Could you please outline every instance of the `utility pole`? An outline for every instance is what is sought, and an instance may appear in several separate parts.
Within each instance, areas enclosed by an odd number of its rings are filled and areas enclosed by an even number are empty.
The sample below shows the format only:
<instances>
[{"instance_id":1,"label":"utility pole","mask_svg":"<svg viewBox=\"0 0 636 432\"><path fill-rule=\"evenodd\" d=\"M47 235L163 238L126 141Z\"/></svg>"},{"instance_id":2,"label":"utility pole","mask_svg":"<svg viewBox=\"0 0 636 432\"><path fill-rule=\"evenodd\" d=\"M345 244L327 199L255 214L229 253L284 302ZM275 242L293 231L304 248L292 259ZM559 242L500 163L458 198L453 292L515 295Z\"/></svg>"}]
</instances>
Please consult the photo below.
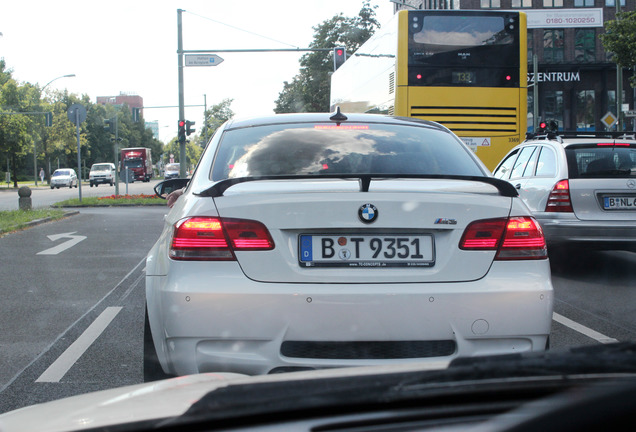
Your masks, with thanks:
<instances>
[{"instance_id":1,"label":"utility pole","mask_svg":"<svg viewBox=\"0 0 636 432\"><path fill-rule=\"evenodd\" d=\"M185 121L184 84L184 56L183 49L182 26L182 9L177 9L178 19L178 51L177 49L178 57L178 64L179 108L179 123ZM186 142L184 140L179 142L179 146L180 178L186 178Z\"/></svg>"},{"instance_id":2,"label":"utility pole","mask_svg":"<svg viewBox=\"0 0 636 432\"><path fill-rule=\"evenodd\" d=\"M616 93L617 116L618 118L617 131L623 131L623 125L624 117L622 109L622 104L623 100L622 95L623 88L622 81L623 81L622 66L618 63L616 64L617 86ZM621 0L615 0L616 4L616 20L618 21L621 10L620 4Z\"/></svg>"}]
</instances>

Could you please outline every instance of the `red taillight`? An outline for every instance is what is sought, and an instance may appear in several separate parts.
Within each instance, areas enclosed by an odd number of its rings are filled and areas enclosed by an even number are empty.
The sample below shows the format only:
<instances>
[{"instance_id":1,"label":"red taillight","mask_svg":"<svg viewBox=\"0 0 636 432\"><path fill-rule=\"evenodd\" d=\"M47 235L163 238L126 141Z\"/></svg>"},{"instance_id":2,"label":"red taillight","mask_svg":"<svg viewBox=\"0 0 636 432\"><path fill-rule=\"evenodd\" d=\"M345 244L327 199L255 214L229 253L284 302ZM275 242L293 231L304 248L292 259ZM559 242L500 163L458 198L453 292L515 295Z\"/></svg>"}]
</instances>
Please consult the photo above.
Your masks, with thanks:
<instances>
[{"instance_id":1,"label":"red taillight","mask_svg":"<svg viewBox=\"0 0 636 432\"><path fill-rule=\"evenodd\" d=\"M471 223L465 230L460 243L460 249L481 250L496 250L498 247L502 237L507 219L493 219L491 220L482 220Z\"/></svg>"},{"instance_id":2,"label":"red taillight","mask_svg":"<svg viewBox=\"0 0 636 432\"><path fill-rule=\"evenodd\" d=\"M253 220L233 219L227 219L212 217L193 217L178 222L175 226L170 251L170 257L177 260L235 260L234 251L257 250L270 250L274 248L274 243L266 227L261 223Z\"/></svg>"},{"instance_id":3,"label":"red taillight","mask_svg":"<svg viewBox=\"0 0 636 432\"><path fill-rule=\"evenodd\" d=\"M470 224L466 229L460 241L460 249L467 250L498 250L495 260L547 259L547 251L543 233L538 223L531 217L512 217L477 221Z\"/></svg>"},{"instance_id":4,"label":"red taillight","mask_svg":"<svg viewBox=\"0 0 636 432\"><path fill-rule=\"evenodd\" d=\"M547 200L545 211L548 212L573 212L573 210L569 192L569 180L561 180L555 184Z\"/></svg>"},{"instance_id":5,"label":"red taillight","mask_svg":"<svg viewBox=\"0 0 636 432\"><path fill-rule=\"evenodd\" d=\"M543 259L547 258L547 250L545 240L542 229L536 220L530 217L511 217L508 221L502 245L497 254L495 259L502 260L535 259Z\"/></svg>"}]
</instances>

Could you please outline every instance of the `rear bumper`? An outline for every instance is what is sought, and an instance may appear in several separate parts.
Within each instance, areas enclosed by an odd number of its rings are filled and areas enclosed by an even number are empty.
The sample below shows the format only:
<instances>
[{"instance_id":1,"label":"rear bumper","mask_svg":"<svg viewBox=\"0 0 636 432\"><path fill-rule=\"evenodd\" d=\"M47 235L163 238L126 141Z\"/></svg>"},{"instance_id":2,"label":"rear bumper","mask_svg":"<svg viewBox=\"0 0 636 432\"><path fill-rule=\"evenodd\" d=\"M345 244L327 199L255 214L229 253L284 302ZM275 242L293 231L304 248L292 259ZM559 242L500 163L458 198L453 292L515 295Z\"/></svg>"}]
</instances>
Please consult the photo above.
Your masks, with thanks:
<instances>
[{"instance_id":1,"label":"rear bumper","mask_svg":"<svg viewBox=\"0 0 636 432\"><path fill-rule=\"evenodd\" d=\"M170 276L146 276L148 311L153 337L160 361L166 372L180 375L196 373L229 371L248 374L264 374L279 369L344 367L411 362L423 362L443 365L457 357L543 350L550 332L553 303L553 293L548 260L528 262L495 262L485 279L465 283L353 284L287 284L254 282L242 276L236 262L220 263L214 278L204 278L187 265L177 262ZM401 347L410 345L424 346L423 351L407 349L408 355ZM385 351L373 352L375 344L389 348ZM365 355L365 347L372 347Z\"/></svg>"},{"instance_id":2,"label":"rear bumper","mask_svg":"<svg viewBox=\"0 0 636 432\"><path fill-rule=\"evenodd\" d=\"M556 246L582 244L588 247L600 249L609 249L636 250L636 221L584 221L573 218L568 219L552 218L536 218L543 229L547 244L550 246Z\"/></svg>"}]
</instances>

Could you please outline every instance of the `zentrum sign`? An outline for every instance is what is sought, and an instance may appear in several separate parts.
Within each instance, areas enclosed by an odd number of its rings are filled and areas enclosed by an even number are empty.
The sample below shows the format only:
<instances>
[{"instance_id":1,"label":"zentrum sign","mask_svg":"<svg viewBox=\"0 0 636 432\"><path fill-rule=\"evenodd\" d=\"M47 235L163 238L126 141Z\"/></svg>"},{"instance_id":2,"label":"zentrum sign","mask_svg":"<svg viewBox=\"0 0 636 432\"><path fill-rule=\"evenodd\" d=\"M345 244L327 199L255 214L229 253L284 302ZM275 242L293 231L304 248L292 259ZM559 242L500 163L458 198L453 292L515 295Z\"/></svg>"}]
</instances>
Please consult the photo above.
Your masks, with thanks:
<instances>
[{"instance_id":1,"label":"zentrum sign","mask_svg":"<svg viewBox=\"0 0 636 432\"><path fill-rule=\"evenodd\" d=\"M536 81L540 83L543 82L580 82L580 71L574 72L540 72L536 74ZM535 82L535 73L527 73L527 80L528 84Z\"/></svg>"}]
</instances>

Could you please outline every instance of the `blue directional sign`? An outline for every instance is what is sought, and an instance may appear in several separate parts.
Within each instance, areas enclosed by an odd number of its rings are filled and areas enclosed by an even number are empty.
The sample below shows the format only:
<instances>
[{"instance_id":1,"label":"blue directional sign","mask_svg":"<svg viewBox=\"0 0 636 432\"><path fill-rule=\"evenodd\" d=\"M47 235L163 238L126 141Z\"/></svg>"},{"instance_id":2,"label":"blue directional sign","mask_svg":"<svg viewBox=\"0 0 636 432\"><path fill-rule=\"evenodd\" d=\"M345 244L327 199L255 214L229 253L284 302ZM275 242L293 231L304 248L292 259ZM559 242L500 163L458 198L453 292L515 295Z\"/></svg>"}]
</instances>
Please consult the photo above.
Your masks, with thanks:
<instances>
[{"instance_id":1,"label":"blue directional sign","mask_svg":"<svg viewBox=\"0 0 636 432\"><path fill-rule=\"evenodd\" d=\"M208 55L206 54L201 55L200 53L195 55L185 55L185 66L215 66L219 64L225 60L219 56L215 54Z\"/></svg>"}]
</instances>

